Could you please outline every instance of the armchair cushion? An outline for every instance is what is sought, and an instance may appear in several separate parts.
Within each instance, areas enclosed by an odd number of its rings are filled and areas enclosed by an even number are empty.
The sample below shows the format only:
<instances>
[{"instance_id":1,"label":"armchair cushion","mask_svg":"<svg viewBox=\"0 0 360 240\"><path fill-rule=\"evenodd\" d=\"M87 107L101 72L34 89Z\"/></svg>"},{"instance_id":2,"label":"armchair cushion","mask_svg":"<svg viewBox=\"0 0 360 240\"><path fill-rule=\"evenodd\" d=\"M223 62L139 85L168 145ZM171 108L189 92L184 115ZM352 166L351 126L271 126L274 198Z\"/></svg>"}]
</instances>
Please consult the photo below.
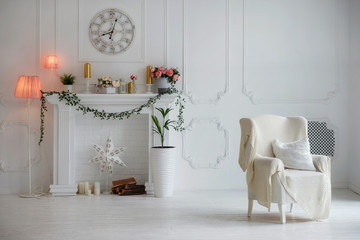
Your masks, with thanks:
<instances>
[{"instance_id":1,"label":"armchair cushion","mask_svg":"<svg viewBox=\"0 0 360 240\"><path fill-rule=\"evenodd\" d=\"M294 142L286 143L280 142L277 138L272 142L273 150L275 156L283 161L285 167L288 168L302 170L309 170L314 171L316 170L314 166L312 158L310 154L310 147L309 143L308 138L304 138Z\"/></svg>"}]
</instances>

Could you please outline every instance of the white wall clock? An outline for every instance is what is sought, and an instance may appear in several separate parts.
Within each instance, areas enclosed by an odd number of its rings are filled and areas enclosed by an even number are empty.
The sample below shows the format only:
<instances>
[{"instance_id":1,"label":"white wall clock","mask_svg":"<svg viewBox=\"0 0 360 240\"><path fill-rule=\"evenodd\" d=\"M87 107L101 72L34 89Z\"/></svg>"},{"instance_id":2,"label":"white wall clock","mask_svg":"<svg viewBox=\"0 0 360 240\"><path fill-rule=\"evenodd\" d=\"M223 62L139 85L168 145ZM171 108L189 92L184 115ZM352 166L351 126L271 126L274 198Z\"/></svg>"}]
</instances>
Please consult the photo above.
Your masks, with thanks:
<instances>
[{"instance_id":1,"label":"white wall clock","mask_svg":"<svg viewBox=\"0 0 360 240\"><path fill-rule=\"evenodd\" d=\"M123 53L130 47L134 40L135 34L135 26L133 22L129 16L124 12L120 10L114 8L111 8L98 12L92 19L90 23L89 30L89 37L91 42L95 49L104 54L110 55L114 55Z\"/></svg>"}]
</instances>

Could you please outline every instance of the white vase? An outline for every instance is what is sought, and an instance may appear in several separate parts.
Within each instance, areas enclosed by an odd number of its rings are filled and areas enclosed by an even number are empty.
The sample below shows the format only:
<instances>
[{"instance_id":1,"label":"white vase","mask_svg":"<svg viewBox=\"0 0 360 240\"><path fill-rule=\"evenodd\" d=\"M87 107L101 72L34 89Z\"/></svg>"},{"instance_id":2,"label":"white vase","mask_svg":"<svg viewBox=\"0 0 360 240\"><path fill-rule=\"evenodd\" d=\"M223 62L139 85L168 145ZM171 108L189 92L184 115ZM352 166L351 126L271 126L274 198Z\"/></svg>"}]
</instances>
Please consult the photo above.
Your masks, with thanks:
<instances>
[{"instance_id":1,"label":"white vase","mask_svg":"<svg viewBox=\"0 0 360 240\"><path fill-rule=\"evenodd\" d=\"M173 197L174 181L175 170L176 158L176 147L163 147L165 148L157 147L153 147L150 154L152 170L152 176L154 184L154 188L155 196L160 198L165 197Z\"/></svg>"},{"instance_id":2,"label":"white vase","mask_svg":"<svg viewBox=\"0 0 360 240\"><path fill-rule=\"evenodd\" d=\"M168 82L168 78L162 77L156 80L156 81L158 89L158 93L163 93L167 91L170 86L170 83Z\"/></svg>"},{"instance_id":3,"label":"white vase","mask_svg":"<svg viewBox=\"0 0 360 240\"><path fill-rule=\"evenodd\" d=\"M72 85L65 85L68 91L71 92L72 92Z\"/></svg>"}]
</instances>

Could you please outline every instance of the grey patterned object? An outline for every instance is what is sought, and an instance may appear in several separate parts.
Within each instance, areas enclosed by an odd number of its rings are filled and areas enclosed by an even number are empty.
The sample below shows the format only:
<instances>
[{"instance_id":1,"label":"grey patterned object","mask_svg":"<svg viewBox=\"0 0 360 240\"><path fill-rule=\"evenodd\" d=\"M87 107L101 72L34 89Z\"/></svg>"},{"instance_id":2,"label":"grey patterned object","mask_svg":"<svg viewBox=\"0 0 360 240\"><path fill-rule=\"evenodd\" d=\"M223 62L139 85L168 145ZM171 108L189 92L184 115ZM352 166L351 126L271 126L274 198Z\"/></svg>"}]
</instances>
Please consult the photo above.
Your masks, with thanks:
<instances>
[{"instance_id":1,"label":"grey patterned object","mask_svg":"<svg viewBox=\"0 0 360 240\"><path fill-rule=\"evenodd\" d=\"M330 156L334 156L335 146L335 141L334 130L330 129L327 128L327 124L326 122L314 121L308 121L308 136L310 144L310 150L311 154L314 154Z\"/></svg>"}]
</instances>

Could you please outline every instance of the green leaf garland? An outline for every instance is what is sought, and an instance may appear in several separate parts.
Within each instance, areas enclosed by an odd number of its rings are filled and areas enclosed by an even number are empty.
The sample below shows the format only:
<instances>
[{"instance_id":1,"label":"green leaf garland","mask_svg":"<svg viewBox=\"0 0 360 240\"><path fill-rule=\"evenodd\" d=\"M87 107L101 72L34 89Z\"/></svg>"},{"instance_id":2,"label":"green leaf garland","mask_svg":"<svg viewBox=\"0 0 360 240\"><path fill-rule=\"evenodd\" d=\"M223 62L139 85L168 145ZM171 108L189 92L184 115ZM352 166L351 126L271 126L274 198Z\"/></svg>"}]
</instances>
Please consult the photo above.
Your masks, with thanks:
<instances>
[{"instance_id":1,"label":"green leaf garland","mask_svg":"<svg viewBox=\"0 0 360 240\"><path fill-rule=\"evenodd\" d=\"M177 90L172 83L170 88L166 92L162 93L150 98L147 102L133 109L121 112L106 112L103 110L100 111L96 109L86 106L82 104L80 98L75 94L68 91L56 92L58 91L44 92L42 90L41 105L41 118L40 133L39 146L43 140L45 128L44 129L44 124L45 112L47 111L46 100L46 96L58 95L59 102L65 102L65 105L72 106L76 106L75 110L81 112L85 115L86 114L92 114L94 118L98 118L102 120L118 119L119 120L128 119L131 115L136 114L140 114L144 108L148 108L155 104L164 95L168 95L177 94L175 105L178 106L178 119L176 122L174 129L180 132L184 130L183 125L184 121L183 114L185 107L185 98L181 96L181 91Z\"/></svg>"}]
</instances>

